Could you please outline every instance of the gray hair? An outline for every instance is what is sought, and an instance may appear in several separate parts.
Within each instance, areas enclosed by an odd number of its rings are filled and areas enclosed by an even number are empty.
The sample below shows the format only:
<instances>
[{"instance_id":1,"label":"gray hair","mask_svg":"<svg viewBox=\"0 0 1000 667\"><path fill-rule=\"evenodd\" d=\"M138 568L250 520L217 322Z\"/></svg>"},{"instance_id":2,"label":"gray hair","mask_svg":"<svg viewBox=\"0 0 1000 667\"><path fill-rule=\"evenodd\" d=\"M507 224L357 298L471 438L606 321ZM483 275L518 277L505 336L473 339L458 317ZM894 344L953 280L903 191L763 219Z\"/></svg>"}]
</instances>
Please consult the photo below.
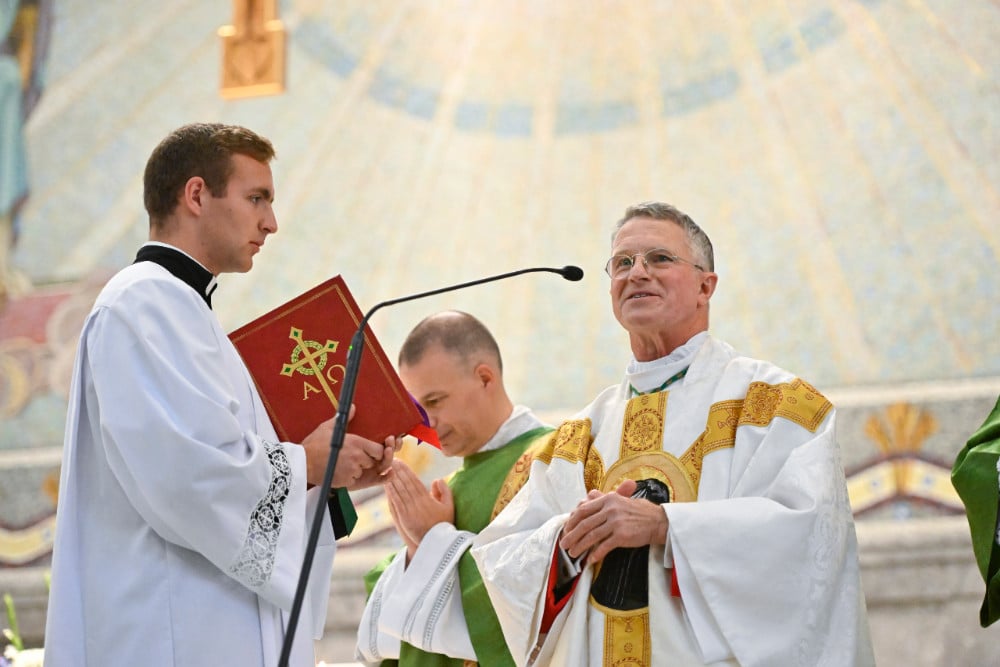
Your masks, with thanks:
<instances>
[{"instance_id":1,"label":"gray hair","mask_svg":"<svg viewBox=\"0 0 1000 667\"><path fill-rule=\"evenodd\" d=\"M633 218L644 217L672 222L680 226L687 236L689 248L697 264L707 271L714 271L714 255L712 243L707 235L692 218L677 208L669 204L655 201L648 201L629 206L626 210L622 218L618 221L612 234L612 243L624 225Z\"/></svg>"}]
</instances>

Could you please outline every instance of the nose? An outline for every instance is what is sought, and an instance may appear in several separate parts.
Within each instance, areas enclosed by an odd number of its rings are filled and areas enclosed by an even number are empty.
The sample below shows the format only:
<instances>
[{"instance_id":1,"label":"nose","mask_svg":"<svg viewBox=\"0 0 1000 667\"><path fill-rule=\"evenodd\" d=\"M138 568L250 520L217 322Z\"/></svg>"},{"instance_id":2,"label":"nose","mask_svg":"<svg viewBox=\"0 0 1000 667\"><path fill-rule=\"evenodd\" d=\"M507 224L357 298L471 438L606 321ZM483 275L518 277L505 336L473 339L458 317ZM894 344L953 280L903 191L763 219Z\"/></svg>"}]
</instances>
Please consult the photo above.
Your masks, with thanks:
<instances>
[{"instance_id":1,"label":"nose","mask_svg":"<svg viewBox=\"0 0 1000 667\"><path fill-rule=\"evenodd\" d=\"M270 234L278 232L278 226L275 213L270 207L264 217L262 228L265 231Z\"/></svg>"},{"instance_id":2,"label":"nose","mask_svg":"<svg viewBox=\"0 0 1000 667\"><path fill-rule=\"evenodd\" d=\"M641 267L642 273L647 277L649 277L649 273L645 254L641 253L638 253L633 256L633 262L631 267L629 267L628 273L628 277L632 278L633 272Z\"/></svg>"}]
</instances>

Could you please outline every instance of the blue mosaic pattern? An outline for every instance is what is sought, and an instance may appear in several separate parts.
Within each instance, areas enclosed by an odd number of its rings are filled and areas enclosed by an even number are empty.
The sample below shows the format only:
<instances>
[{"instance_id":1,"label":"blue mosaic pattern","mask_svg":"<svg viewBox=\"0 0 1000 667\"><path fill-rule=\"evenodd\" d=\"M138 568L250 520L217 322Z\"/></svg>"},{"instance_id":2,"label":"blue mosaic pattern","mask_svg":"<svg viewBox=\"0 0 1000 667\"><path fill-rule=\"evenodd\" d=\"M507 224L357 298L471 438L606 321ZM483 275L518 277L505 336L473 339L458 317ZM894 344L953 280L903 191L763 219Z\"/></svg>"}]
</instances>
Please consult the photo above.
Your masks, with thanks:
<instances>
[{"instance_id":1,"label":"blue mosaic pattern","mask_svg":"<svg viewBox=\"0 0 1000 667\"><path fill-rule=\"evenodd\" d=\"M149 149L171 128L194 119L245 123L275 140L280 233L269 240L251 275L224 277L216 300L221 317L232 328L334 273L344 273L362 304L533 264L580 264L588 274L579 285L533 275L381 313L375 327L391 355L415 320L433 309L462 306L492 324L504 346L512 393L542 410L580 406L618 375L628 356L626 337L610 315L603 266L611 226L627 204L656 197L685 207L711 234L719 256L720 287L713 301L713 329L740 349L795 369L819 387L1000 376L1000 257L999 10L995 3L942 1L921 6L891 1L747 3L738 8L648 0L578 14L575 3L420 3L283 1L280 10L289 30L287 92L281 96L227 101L217 95L220 48L215 28L230 21L226 3L129 1L124 7L67 0L58 4L44 96L27 129L32 193L14 261L38 284L81 280L129 261L145 233L140 174ZM559 368L560 382L538 382L541 368Z\"/></svg>"}]
</instances>

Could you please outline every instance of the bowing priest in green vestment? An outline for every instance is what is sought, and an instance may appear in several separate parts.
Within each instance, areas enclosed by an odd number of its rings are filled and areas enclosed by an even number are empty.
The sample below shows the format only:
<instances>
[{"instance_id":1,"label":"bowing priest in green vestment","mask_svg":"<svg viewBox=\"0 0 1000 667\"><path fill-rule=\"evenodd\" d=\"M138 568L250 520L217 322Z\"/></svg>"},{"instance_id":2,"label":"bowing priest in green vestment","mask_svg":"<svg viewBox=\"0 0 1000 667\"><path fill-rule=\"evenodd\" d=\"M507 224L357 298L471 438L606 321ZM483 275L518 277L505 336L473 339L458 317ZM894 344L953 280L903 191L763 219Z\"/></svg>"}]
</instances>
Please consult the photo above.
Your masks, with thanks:
<instances>
[{"instance_id":1,"label":"bowing priest in green vestment","mask_svg":"<svg viewBox=\"0 0 1000 667\"><path fill-rule=\"evenodd\" d=\"M501 353L493 336L480 321L464 312L446 311L426 318L411 331L402 347L399 359L400 378L426 411L446 456L462 457L462 466L446 480L435 480L428 489L405 463L394 461L394 474L385 487L393 520L405 546L372 569L365 578L369 597L358 632L357 659L372 663L411 665L468 665L477 663L492 666L514 665L477 567L468 552L474 537L494 518L525 482L532 452L545 442L553 429L541 422L526 406L514 406L503 385Z\"/></svg>"},{"instance_id":2,"label":"bowing priest in green vestment","mask_svg":"<svg viewBox=\"0 0 1000 667\"><path fill-rule=\"evenodd\" d=\"M966 508L976 560L986 585L985 597L980 612L981 627L987 627L1000 618L1000 530L998 526L998 504L1000 500L1000 470L997 465L1000 460L1000 397L997 403L984 423L971 437L957 458L952 470L952 482Z\"/></svg>"}]
</instances>

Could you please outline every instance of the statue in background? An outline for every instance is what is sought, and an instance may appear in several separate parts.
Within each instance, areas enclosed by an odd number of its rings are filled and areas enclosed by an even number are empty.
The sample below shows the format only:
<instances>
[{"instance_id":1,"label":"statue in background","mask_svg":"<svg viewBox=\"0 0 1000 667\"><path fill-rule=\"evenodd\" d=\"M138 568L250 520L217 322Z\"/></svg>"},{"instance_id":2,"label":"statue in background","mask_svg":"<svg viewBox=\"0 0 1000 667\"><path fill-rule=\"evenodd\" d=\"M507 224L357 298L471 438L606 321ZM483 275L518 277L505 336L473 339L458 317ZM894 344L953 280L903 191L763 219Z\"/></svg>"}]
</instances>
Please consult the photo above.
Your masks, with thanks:
<instances>
[{"instance_id":1,"label":"statue in background","mask_svg":"<svg viewBox=\"0 0 1000 667\"><path fill-rule=\"evenodd\" d=\"M10 297L26 291L30 286L26 278L12 268L10 256L19 234L18 214L28 197L28 169L24 133L25 121L35 106L41 93L41 65L47 50L51 11L51 0L0 0L0 309Z\"/></svg>"}]
</instances>

